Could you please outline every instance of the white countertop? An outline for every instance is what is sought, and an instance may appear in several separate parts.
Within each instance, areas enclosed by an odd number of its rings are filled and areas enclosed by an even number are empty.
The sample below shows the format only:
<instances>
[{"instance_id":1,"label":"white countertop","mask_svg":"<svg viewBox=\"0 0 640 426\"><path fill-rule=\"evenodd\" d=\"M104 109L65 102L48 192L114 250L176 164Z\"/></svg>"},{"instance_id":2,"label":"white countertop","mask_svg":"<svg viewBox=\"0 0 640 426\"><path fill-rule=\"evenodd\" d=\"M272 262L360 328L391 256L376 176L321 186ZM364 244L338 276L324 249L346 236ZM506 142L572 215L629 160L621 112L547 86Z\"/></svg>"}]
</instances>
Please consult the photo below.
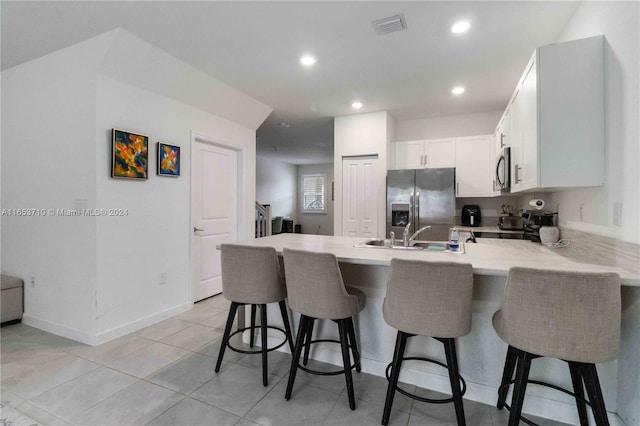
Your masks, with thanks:
<instances>
[{"instance_id":1,"label":"white countertop","mask_svg":"<svg viewBox=\"0 0 640 426\"><path fill-rule=\"evenodd\" d=\"M506 276L510 267L517 266L546 269L588 272L614 272L620 275L623 285L640 287L640 277L620 268L611 267L578 262L565 258L557 253L561 248L549 248L543 245L526 240L502 239L477 239L477 244L465 243L465 253L447 253L366 247L353 247L366 241L366 238L344 237L284 233L239 243L257 246L272 246L280 254L284 248L333 253L341 262L362 264L388 266L392 258L439 261L448 261L472 264L475 275Z\"/></svg>"}]
</instances>

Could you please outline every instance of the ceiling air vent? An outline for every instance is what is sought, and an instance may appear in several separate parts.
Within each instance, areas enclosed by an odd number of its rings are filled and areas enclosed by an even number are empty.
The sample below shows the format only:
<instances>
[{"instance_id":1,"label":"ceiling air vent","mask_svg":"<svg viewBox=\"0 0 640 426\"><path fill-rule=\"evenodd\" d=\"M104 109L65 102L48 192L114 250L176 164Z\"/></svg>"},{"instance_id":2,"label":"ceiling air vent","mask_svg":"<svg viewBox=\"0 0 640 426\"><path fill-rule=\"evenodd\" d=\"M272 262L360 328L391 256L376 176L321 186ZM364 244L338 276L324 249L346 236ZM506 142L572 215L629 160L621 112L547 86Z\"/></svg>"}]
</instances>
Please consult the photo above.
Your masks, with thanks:
<instances>
[{"instance_id":1,"label":"ceiling air vent","mask_svg":"<svg viewBox=\"0 0 640 426\"><path fill-rule=\"evenodd\" d=\"M402 13L397 15L377 20L372 22L375 32L379 35L381 35L397 31L403 30L407 28L404 16Z\"/></svg>"}]
</instances>

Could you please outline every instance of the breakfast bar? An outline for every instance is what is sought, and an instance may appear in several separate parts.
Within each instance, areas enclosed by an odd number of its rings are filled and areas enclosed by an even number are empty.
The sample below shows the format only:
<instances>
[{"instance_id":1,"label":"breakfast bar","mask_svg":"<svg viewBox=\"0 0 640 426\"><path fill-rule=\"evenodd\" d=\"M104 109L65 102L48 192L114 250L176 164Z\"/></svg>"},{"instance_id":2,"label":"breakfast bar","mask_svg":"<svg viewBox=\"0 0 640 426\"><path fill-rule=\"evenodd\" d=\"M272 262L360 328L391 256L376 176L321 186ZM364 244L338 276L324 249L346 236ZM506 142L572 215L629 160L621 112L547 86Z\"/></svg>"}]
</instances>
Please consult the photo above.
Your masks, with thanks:
<instances>
[{"instance_id":1,"label":"breakfast bar","mask_svg":"<svg viewBox=\"0 0 640 426\"><path fill-rule=\"evenodd\" d=\"M611 424L619 424L615 412L628 425L640 423L638 402L640 386L640 275L618 268L578 262L558 254L558 250L525 240L479 239L477 244L465 243L463 252L457 253L394 249L382 246L366 246L364 238L341 237L299 234L282 234L240 243L249 245L274 247L280 255L284 248L333 253L338 259L345 284L356 287L366 293L367 303L355 324L362 360L362 371L381 376L392 359L396 331L384 322L382 311L391 258L468 263L472 264L474 277L472 332L458 339L458 355L460 372L468 384L464 398L492 405L496 403L507 345L499 338L492 327L491 318L501 305L507 274L510 268L516 266L578 272L614 272L620 275L622 284L622 328L620 354L617 360L597 366ZM523 412L564 422L578 424L578 417L573 397L542 387L532 386L528 389ZM410 361L403 365L400 381L445 393L451 392L446 370L430 364ZM537 361L531 372L531 378L571 389L571 380L568 370L562 361L544 358ZM407 347L407 357L413 352L419 352L435 359L444 359L441 346L429 338L416 336ZM329 344L318 344L309 356L317 360L339 365L342 361L339 348ZM335 325L328 321L318 325L315 332L320 336L324 334L335 334ZM298 318L294 314L294 322L297 328ZM270 318L278 318L274 311ZM279 336L268 336L275 341Z\"/></svg>"}]
</instances>

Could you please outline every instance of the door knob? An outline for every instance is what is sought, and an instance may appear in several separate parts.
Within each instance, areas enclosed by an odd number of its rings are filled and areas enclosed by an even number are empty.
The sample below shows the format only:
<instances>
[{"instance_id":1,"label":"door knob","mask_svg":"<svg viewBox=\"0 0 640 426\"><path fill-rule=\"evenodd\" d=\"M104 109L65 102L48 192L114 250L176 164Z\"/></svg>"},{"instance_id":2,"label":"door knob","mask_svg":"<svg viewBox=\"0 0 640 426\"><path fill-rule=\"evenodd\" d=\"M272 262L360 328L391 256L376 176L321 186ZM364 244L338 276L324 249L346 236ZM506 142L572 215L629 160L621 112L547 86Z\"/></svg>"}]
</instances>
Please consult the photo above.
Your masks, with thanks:
<instances>
[{"instance_id":1,"label":"door knob","mask_svg":"<svg viewBox=\"0 0 640 426\"><path fill-rule=\"evenodd\" d=\"M201 228L194 227L193 230L194 228L194 233L200 231L204 231L204 229L199 229Z\"/></svg>"}]
</instances>

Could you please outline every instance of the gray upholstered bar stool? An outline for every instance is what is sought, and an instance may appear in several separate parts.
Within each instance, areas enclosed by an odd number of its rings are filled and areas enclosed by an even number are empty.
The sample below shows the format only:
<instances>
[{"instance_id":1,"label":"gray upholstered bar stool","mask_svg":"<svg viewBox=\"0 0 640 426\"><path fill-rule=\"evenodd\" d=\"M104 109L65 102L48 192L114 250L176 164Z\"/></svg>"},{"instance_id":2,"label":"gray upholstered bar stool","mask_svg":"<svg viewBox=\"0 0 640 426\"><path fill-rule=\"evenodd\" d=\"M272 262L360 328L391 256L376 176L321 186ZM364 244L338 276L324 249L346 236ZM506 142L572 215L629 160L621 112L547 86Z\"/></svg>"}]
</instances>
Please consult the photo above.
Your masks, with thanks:
<instances>
[{"instance_id":1,"label":"gray upholstered bar stool","mask_svg":"<svg viewBox=\"0 0 640 426\"><path fill-rule=\"evenodd\" d=\"M413 399L431 403L454 403L458 425L465 425L465 420L462 397L467 387L458 372L455 338L468 334L471 329L473 282L472 265L449 262L432 262L395 259L391 260L391 267L383 309L384 320L391 326L398 330L393 361L390 365L391 370L382 421L383 426L388 424L394 397L396 390ZM453 397L438 400L419 397L399 388L398 381L403 360L419 360L432 362L448 368ZM445 351L446 364L424 358L404 356L407 339L416 335L430 336L443 343ZM465 387L461 388L461 380Z\"/></svg>"},{"instance_id":2,"label":"gray upholstered bar stool","mask_svg":"<svg viewBox=\"0 0 640 426\"><path fill-rule=\"evenodd\" d=\"M253 354L262 353L263 386L268 386L267 361L267 352L277 349L288 341L293 354L293 347L292 335L285 302L287 295L286 286L280 270L279 262L275 249L271 247L255 247L232 244L221 244L221 254L223 297L232 302L229 312L215 370L219 371L226 347L237 352ZM260 323L261 335L261 349L248 351L237 349L230 344L230 337L247 329L251 331L250 344L253 348L256 306L260 307L261 319ZM251 304L252 310L251 327L244 327L231 334L231 329L239 306ZM280 309L285 329L267 325L267 304L278 302ZM267 328L275 329L284 333L285 339L281 344L272 348L267 347Z\"/></svg>"},{"instance_id":3,"label":"gray upholstered bar stool","mask_svg":"<svg viewBox=\"0 0 640 426\"><path fill-rule=\"evenodd\" d=\"M588 425L584 390L585 386L597 425L609 425L595 364L609 361L617 357L620 336L621 302L619 275L612 273L583 273L545 270L517 267L509 271L502 308L494 314L493 325L498 335L509 345L506 358L497 405L498 409L506 407L510 409L509 425L517 425L521 419L531 425L528 420L521 418L521 414L527 383L550 386L542 382L528 380L531 360L540 357L558 358L568 362L581 425ZM505 404L508 388L514 382L511 408ZM564 389L551 385L555 389L572 394ZM516 369L515 382L512 375Z\"/></svg>"},{"instance_id":4,"label":"gray upholstered bar stool","mask_svg":"<svg viewBox=\"0 0 640 426\"><path fill-rule=\"evenodd\" d=\"M296 375L298 369L317 375L335 375L344 373L346 382L350 408L355 410L355 400L351 370L354 366L360 372L360 361L352 318L364 309L366 298L365 294L356 288L345 286L337 259L333 254L283 249L289 307L301 315L285 398L290 399ZM339 342L325 339L311 340L314 319L327 319L335 321L338 327L343 360L343 369L338 371L322 372L312 370L299 363L303 346L307 348L305 364L310 344L321 342ZM349 348L353 355L355 363L351 364Z\"/></svg>"}]
</instances>

